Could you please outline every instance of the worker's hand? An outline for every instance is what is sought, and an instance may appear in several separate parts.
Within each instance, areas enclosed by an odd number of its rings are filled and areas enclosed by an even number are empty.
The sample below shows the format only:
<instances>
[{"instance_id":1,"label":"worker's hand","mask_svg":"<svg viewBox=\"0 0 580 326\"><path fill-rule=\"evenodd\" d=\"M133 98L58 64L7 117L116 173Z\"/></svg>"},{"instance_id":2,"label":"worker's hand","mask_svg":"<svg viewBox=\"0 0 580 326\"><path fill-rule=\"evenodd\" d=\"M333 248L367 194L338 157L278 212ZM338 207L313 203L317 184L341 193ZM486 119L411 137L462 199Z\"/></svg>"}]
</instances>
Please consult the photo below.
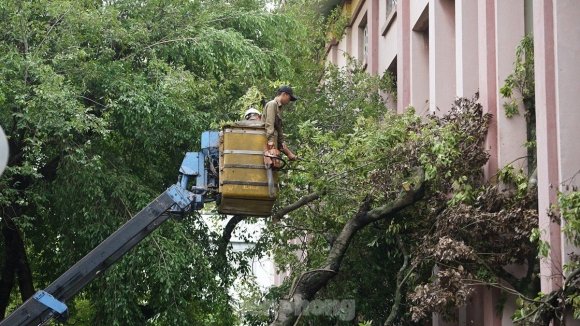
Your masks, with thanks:
<instances>
[{"instance_id":1,"label":"worker's hand","mask_svg":"<svg viewBox=\"0 0 580 326\"><path fill-rule=\"evenodd\" d=\"M271 141L267 143L268 149L273 149L274 147L274 142Z\"/></svg>"},{"instance_id":2,"label":"worker's hand","mask_svg":"<svg viewBox=\"0 0 580 326\"><path fill-rule=\"evenodd\" d=\"M288 159L291 161L295 161L297 160L297 156L291 152L289 152L288 155Z\"/></svg>"}]
</instances>

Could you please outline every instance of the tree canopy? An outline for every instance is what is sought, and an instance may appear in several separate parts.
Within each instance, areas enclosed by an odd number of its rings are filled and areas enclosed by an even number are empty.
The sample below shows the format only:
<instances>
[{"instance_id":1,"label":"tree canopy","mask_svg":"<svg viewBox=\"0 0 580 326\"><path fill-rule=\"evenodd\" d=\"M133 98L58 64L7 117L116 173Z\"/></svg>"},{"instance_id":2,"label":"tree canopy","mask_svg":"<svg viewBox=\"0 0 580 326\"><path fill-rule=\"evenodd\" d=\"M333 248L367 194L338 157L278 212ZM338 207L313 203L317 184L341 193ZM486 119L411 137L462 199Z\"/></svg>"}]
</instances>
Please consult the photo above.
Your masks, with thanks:
<instances>
[{"instance_id":1,"label":"tree canopy","mask_svg":"<svg viewBox=\"0 0 580 326\"><path fill-rule=\"evenodd\" d=\"M0 283L0 310L2 316L65 271L176 180L179 166L185 152L198 150L200 133L220 121L237 120L244 109L240 100L252 87L271 97L280 79L292 84L297 75L304 76L309 66L292 64L292 58L303 56L308 45L300 42L309 32L290 15L265 9L265 1L82 1L3 1L0 5L0 123L9 137L10 155L8 167L0 180L0 204L2 208L2 273ZM232 324L234 318L227 293L222 287L236 274L217 276L215 258L221 235L209 231L199 218L193 216L182 222L170 221L85 290L71 306L76 324L123 325L140 325L147 321L154 324Z\"/></svg>"},{"instance_id":2,"label":"tree canopy","mask_svg":"<svg viewBox=\"0 0 580 326\"><path fill-rule=\"evenodd\" d=\"M281 84L290 84L301 99L283 111L288 144L303 159L280 174L281 192L272 215L281 223L267 223L259 242L249 251L235 254L227 244L239 221L256 222L248 216L217 217L229 221L221 233L210 230L197 214L163 225L68 304L75 325L229 325L360 324L367 325L424 324L433 311L451 319L478 286L499 286L505 294L534 299L538 291L538 241L536 190L525 174L508 165L490 180L483 180L482 168L489 158L482 145L491 117L483 113L476 97L456 99L442 117L417 115L411 106L401 115L386 109L386 101L396 101L393 75L370 76L354 58L346 67L323 66L326 32L342 35L335 25L324 20L317 1L203 0L153 1L12 1L0 2L0 124L8 135L11 152L7 169L0 179L1 230L0 318L38 290L44 288L174 182L184 153L199 150L201 132L238 119L248 106L262 106ZM279 268L291 275L282 285L263 292L256 288L239 312L226 290L236 279L250 279L245 257L272 254ZM544 307L542 319L553 319L557 309L549 302L521 303L520 321ZM579 199L574 194L561 197L560 204L569 220L575 223ZM514 276L504 267L515 264L523 266L524 276ZM573 223L567 234L573 241L577 233Z\"/></svg>"}]
</instances>

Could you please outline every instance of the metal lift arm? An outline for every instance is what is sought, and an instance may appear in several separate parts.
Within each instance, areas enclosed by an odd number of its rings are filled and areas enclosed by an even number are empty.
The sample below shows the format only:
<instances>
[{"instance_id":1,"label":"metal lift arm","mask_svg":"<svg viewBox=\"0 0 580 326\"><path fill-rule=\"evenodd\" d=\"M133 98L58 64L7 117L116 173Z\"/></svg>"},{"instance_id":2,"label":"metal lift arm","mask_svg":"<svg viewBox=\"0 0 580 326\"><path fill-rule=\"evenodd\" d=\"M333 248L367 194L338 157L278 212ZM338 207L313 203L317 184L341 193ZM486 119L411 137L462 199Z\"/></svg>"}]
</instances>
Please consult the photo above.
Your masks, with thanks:
<instances>
[{"instance_id":1,"label":"metal lift arm","mask_svg":"<svg viewBox=\"0 0 580 326\"><path fill-rule=\"evenodd\" d=\"M173 185L106 239L44 290L39 291L25 302L5 319L0 322L0 326L31 326L42 325L54 318L63 323L68 317L68 311L65 302L73 297L95 278L121 258L127 252L146 237L170 217L169 210L177 207L185 211L190 209L191 205L195 200L195 195L178 185Z\"/></svg>"},{"instance_id":2,"label":"metal lift arm","mask_svg":"<svg viewBox=\"0 0 580 326\"><path fill-rule=\"evenodd\" d=\"M171 216L181 218L193 211L203 209L204 203L216 200L213 192L217 189L218 177L214 169L218 166L219 152L219 134L215 131L204 131L202 135L202 152L192 153L187 153L180 168L178 182L163 193L67 271L45 289L39 291L26 301L6 318L0 321L0 326L35 326L44 324L53 318L61 322L66 321L69 313L65 302L72 298L94 279L116 262L132 248L140 242ZM196 183L188 192L189 181ZM1 161L0 168L4 168Z\"/></svg>"}]
</instances>

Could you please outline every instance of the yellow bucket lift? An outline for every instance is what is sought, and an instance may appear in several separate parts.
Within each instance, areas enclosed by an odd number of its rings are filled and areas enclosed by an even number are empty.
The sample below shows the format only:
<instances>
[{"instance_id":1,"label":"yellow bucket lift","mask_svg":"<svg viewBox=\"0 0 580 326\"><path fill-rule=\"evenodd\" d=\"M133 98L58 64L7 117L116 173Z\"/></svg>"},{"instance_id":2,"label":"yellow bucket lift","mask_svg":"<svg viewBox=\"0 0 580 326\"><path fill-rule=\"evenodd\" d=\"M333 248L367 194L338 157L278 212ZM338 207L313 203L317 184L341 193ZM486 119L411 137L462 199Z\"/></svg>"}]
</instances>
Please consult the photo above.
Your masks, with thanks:
<instances>
[{"instance_id":1,"label":"yellow bucket lift","mask_svg":"<svg viewBox=\"0 0 580 326\"><path fill-rule=\"evenodd\" d=\"M265 128L260 125L253 126L241 125L225 125L219 135L219 198L217 202L217 209L220 214L260 216L270 216L275 201L278 195L278 178L276 169L266 169L264 162L264 146L267 142Z\"/></svg>"}]
</instances>

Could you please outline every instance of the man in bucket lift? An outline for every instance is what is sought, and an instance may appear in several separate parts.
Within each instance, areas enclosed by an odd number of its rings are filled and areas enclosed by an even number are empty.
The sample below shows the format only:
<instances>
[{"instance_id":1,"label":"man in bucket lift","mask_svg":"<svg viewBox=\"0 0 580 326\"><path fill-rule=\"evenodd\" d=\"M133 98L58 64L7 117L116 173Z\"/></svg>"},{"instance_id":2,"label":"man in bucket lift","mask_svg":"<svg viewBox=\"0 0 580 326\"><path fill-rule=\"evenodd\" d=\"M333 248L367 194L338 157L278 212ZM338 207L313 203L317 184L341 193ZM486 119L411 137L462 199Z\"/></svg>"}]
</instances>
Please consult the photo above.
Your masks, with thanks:
<instances>
[{"instance_id":1,"label":"man in bucket lift","mask_svg":"<svg viewBox=\"0 0 580 326\"><path fill-rule=\"evenodd\" d=\"M284 85L279 88L279 89L275 98L265 105L261 119L265 126L268 144L267 142L268 149L274 148L274 140L277 136L278 149L287 156L290 161L294 161L298 158L286 147L284 140L282 122L282 108L291 101L296 101L297 99L294 95L291 87Z\"/></svg>"},{"instance_id":2,"label":"man in bucket lift","mask_svg":"<svg viewBox=\"0 0 580 326\"><path fill-rule=\"evenodd\" d=\"M255 108L251 108L247 110L246 109L244 116L246 120L252 120L259 121L261 120L261 116L260 112L256 109Z\"/></svg>"},{"instance_id":3,"label":"man in bucket lift","mask_svg":"<svg viewBox=\"0 0 580 326\"><path fill-rule=\"evenodd\" d=\"M256 109L255 108L251 108L245 111L244 116L245 120L239 121L235 123L235 125L242 126L264 126L264 123L260 120L261 116L260 112Z\"/></svg>"}]
</instances>

